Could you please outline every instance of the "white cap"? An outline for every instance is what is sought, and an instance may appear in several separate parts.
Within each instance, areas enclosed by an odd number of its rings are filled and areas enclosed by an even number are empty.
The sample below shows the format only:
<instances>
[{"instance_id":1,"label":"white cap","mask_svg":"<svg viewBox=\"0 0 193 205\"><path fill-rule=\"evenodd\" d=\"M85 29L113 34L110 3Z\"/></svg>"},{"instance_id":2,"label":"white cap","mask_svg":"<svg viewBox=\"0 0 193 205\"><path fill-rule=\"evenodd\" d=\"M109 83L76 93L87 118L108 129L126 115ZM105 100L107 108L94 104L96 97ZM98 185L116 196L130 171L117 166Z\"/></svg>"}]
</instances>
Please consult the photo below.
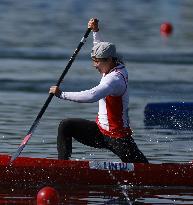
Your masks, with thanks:
<instances>
[{"instance_id":1,"label":"white cap","mask_svg":"<svg viewBox=\"0 0 193 205\"><path fill-rule=\"evenodd\" d=\"M107 58L112 57L117 58L118 56L117 54L115 45L111 43L107 42L100 42L96 44L93 48L91 53L91 57L102 58Z\"/></svg>"}]
</instances>

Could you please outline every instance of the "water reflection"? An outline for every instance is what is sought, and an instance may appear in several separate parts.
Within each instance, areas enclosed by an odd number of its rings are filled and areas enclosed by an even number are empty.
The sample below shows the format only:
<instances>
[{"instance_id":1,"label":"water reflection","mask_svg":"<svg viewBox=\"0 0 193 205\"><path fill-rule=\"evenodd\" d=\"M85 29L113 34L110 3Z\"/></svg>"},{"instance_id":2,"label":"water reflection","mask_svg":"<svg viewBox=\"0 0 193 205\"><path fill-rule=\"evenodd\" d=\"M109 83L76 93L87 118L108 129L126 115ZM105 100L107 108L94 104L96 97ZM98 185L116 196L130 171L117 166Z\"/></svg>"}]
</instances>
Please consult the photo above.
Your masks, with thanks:
<instances>
[{"instance_id":1,"label":"water reflection","mask_svg":"<svg viewBox=\"0 0 193 205\"><path fill-rule=\"evenodd\" d=\"M187 187L127 187L125 190L127 194L127 200L120 187L102 186L81 186L73 185L65 187L55 187L60 195L60 204L71 204L75 205L77 204L86 205L90 204L91 205L109 205L107 204L116 205L124 205L128 204L133 205L146 204L150 205L157 204L193 204L193 188ZM30 204L35 204L36 200L36 196L40 188L11 189L5 188L3 190L1 186L0 193L0 198L1 204L21 204L25 205Z\"/></svg>"}]
</instances>

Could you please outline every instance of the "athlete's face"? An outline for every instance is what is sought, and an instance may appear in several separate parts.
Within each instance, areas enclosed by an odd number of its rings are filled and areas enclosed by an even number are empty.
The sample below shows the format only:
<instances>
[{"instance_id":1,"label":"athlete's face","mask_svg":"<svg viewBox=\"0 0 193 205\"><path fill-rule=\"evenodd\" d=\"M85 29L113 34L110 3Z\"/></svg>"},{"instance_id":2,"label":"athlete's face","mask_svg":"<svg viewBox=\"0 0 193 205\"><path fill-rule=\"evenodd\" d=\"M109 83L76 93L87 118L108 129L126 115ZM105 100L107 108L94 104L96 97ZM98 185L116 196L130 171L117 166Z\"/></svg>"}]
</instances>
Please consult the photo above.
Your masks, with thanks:
<instances>
[{"instance_id":1,"label":"athlete's face","mask_svg":"<svg viewBox=\"0 0 193 205\"><path fill-rule=\"evenodd\" d=\"M105 59L96 58L92 58L93 62L93 66L102 74L106 74L109 73L110 69L111 71L112 65L111 65L112 63L111 58Z\"/></svg>"}]
</instances>

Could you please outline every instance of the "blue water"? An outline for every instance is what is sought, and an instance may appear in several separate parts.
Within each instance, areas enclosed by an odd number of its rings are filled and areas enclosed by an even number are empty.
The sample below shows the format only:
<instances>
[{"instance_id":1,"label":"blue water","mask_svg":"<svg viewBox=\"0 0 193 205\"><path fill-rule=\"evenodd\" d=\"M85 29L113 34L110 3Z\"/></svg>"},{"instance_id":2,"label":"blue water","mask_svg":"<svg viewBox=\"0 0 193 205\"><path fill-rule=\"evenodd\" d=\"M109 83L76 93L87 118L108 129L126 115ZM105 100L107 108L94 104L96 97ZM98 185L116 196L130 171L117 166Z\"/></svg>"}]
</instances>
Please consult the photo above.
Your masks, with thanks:
<instances>
[{"instance_id":1,"label":"blue water","mask_svg":"<svg viewBox=\"0 0 193 205\"><path fill-rule=\"evenodd\" d=\"M193 15L193 2L186 0L148 0L123 0L119 1L111 0L103 1L81 0L52 1L36 0L31 1L16 0L0 0L0 120L0 151L9 154L15 152L47 98L49 87L56 82L85 31L90 17L98 17L100 21L100 29L105 39L116 44L126 63L129 74L130 98L129 111L131 126L134 131L134 138L139 147L152 163L171 162L190 162L193 158L193 143L192 139L193 131L189 130L183 130L163 129L159 127L147 129L144 124L144 108L148 103L157 102L193 102L193 74L192 70L193 62L193 29L192 25ZM86 119L95 120L98 103L88 104L82 104L60 101L54 97L33 136L24 150L21 156L57 158L56 142L57 126L61 119L71 117L80 117ZM61 86L65 91L77 91L90 88L99 82L100 76L92 66L90 58L90 52L92 45L92 36L90 36L65 78ZM190 191L167 189L163 192L155 187L147 190L139 188L127 190L128 197L133 196L132 202L137 201L142 204L193 204L192 190ZM73 152L72 159L120 160L109 151L96 149L84 146L75 141L73 145ZM114 195L109 196L104 189L100 192L91 190L85 200L90 204L121 204ZM172 22L174 29L173 34L168 38L162 37L159 32L160 24L165 21ZM82 204L79 200L72 203ZM123 193L119 189L120 195ZM156 194L152 191L156 189ZM128 204L127 200L123 203Z\"/></svg>"}]
</instances>

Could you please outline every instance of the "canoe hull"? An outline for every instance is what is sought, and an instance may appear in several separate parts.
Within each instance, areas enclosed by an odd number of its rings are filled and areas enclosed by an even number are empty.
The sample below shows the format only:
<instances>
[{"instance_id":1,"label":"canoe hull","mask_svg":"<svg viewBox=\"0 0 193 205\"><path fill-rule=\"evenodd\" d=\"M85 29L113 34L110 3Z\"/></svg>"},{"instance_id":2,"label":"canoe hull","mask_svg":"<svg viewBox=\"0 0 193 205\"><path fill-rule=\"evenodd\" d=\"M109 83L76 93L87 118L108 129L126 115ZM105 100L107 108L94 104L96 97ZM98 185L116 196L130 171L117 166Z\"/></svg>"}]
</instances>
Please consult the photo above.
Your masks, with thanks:
<instances>
[{"instance_id":1,"label":"canoe hull","mask_svg":"<svg viewBox=\"0 0 193 205\"><path fill-rule=\"evenodd\" d=\"M136 163L136 164L129 163L101 162L94 163L87 161L64 160L46 159L38 158L20 157L15 160L12 165L8 165L11 157L7 155L0 155L0 184L9 187L31 186L40 187L45 185L64 186L68 184L73 185L73 184L80 185L115 185L119 184L147 186L193 186L193 163L187 163L181 164L175 163L151 164Z\"/></svg>"}]
</instances>

